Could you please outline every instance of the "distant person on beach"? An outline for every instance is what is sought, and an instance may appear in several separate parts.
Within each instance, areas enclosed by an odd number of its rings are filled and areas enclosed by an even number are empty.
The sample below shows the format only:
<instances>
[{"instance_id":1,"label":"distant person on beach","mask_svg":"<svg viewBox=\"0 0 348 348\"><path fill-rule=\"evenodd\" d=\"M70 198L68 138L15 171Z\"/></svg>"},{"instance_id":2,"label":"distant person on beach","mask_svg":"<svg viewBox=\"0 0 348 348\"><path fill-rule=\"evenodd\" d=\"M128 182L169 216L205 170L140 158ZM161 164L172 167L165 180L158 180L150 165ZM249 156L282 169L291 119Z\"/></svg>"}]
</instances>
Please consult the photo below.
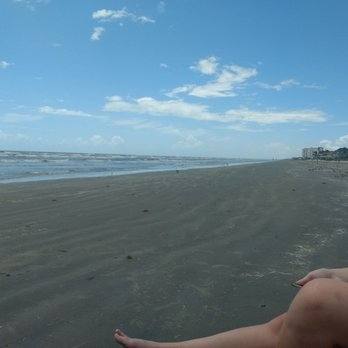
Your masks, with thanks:
<instances>
[{"instance_id":1,"label":"distant person on beach","mask_svg":"<svg viewBox=\"0 0 348 348\"><path fill-rule=\"evenodd\" d=\"M168 343L162 343L131 338L118 329L114 333L115 340L126 348L341 348L348 347L348 268L340 269L321 269L313 271L295 283L302 288L294 298L287 312L264 324L237 329L211 336L182 342Z\"/></svg>"}]
</instances>

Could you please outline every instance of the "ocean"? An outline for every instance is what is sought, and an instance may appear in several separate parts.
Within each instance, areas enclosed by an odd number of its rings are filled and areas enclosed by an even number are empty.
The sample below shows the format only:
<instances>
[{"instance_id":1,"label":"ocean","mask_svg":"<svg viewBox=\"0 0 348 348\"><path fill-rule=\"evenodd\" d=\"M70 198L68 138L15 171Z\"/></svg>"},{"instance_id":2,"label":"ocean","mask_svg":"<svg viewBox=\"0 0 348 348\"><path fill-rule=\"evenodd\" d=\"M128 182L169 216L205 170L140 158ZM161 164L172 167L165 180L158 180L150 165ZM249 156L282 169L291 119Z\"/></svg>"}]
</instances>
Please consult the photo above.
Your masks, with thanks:
<instances>
[{"instance_id":1,"label":"ocean","mask_svg":"<svg viewBox=\"0 0 348 348\"><path fill-rule=\"evenodd\" d=\"M245 159L196 157L151 156L81 153L49 152L15 151L0 151L0 183L23 182L43 180L71 178L94 177L149 172L217 167L259 162L260 160Z\"/></svg>"}]
</instances>

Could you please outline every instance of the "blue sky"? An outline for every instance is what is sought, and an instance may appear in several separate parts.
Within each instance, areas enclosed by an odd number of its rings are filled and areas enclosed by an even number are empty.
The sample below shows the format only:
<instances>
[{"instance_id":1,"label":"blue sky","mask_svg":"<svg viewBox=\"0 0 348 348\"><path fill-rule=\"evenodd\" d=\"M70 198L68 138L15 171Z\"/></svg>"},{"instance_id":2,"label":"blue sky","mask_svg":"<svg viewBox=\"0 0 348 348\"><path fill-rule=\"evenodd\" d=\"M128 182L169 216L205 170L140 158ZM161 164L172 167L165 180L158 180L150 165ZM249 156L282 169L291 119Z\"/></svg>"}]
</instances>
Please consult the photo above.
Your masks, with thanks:
<instances>
[{"instance_id":1,"label":"blue sky","mask_svg":"<svg viewBox=\"0 0 348 348\"><path fill-rule=\"evenodd\" d=\"M330 149L348 145L348 97L346 79L348 75L348 2L343 0L330 1L316 0L299 1L245 0L234 1L192 0L141 1L101 0L1 0L0 8L0 149L91 152L264 158L298 156L302 147L321 144Z\"/></svg>"}]
</instances>

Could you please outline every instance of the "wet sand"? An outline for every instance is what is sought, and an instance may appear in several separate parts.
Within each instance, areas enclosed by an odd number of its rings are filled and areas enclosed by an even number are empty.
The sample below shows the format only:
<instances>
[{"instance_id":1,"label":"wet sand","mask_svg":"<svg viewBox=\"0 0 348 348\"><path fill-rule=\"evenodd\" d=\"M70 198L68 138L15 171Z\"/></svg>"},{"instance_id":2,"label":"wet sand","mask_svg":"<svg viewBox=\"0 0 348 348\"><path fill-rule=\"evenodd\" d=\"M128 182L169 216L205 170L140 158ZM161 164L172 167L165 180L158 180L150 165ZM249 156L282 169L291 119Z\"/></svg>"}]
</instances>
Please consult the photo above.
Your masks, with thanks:
<instances>
[{"instance_id":1,"label":"wet sand","mask_svg":"<svg viewBox=\"0 0 348 348\"><path fill-rule=\"evenodd\" d=\"M156 340L179 340L208 335L224 330L263 322L285 311L297 290L289 284L313 268L348 266L348 223L347 219L348 197L348 164L322 163L295 161L281 161L245 166L133 175L114 177L0 185L0 347L113 347L112 330L118 326L131 335Z\"/></svg>"}]
</instances>

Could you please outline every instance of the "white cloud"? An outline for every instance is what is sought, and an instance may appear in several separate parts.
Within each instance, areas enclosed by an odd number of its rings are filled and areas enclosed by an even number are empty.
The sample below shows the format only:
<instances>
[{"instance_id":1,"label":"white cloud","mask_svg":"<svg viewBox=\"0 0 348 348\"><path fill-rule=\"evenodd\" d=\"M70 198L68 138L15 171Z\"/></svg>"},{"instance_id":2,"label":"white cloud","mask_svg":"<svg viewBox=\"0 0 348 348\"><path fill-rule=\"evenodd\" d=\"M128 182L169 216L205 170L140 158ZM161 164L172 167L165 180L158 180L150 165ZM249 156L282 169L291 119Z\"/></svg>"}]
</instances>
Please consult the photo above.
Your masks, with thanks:
<instances>
[{"instance_id":1,"label":"white cloud","mask_svg":"<svg viewBox=\"0 0 348 348\"><path fill-rule=\"evenodd\" d=\"M120 136L115 135L114 137L113 135L109 141L110 144L113 145L117 145L121 144L125 142L123 138Z\"/></svg>"},{"instance_id":2,"label":"white cloud","mask_svg":"<svg viewBox=\"0 0 348 348\"><path fill-rule=\"evenodd\" d=\"M200 129L184 129L171 126L156 125L152 129L161 133L171 135L177 138L177 140L173 147L188 148L194 148L203 145L203 141L199 138L206 133L205 131Z\"/></svg>"},{"instance_id":3,"label":"white cloud","mask_svg":"<svg viewBox=\"0 0 348 348\"><path fill-rule=\"evenodd\" d=\"M154 22L156 21L149 17L141 15L140 16L130 12L128 12L126 8L124 8L120 10L113 10L101 9L96 11L92 13L92 18L99 21L104 22L118 21L125 20L130 20L134 22L143 24L150 23L156 23Z\"/></svg>"},{"instance_id":4,"label":"white cloud","mask_svg":"<svg viewBox=\"0 0 348 348\"><path fill-rule=\"evenodd\" d=\"M203 142L192 134L188 134L187 136L181 138L175 145L175 147L186 148L195 148L200 146L203 145Z\"/></svg>"},{"instance_id":5,"label":"white cloud","mask_svg":"<svg viewBox=\"0 0 348 348\"><path fill-rule=\"evenodd\" d=\"M9 66L13 65L11 63L4 61L0 61L0 69L7 69Z\"/></svg>"},{"instance_id":6,"label":"white cloud","mask_svg":"<svg viewBox=\"0 0 348 348\"><path fill-rule=\"evenodd\" d=\"M257 70L253 68L247 68L236 65L232 65L230 66L224 66L224 68L216 74L216 79L212 81L202 85L190 84L177 87L167 94L167 96L172 97L184 93L193 96L202 98L215 97L231 97L236 95L234 89L249 79L257 75ZM205 74L212 72L215 73L216 69L211 66L209 68L209 63L203 67L199 68L201 72L205 71Z\"/></svg>"},{"instance_id":7,"label":"white cloud","mask_svg":"<svg viewBox=\"0 0 348 348\"><path fill-rule=\"evenodd\" d=\"M222 70L215 81L200 86L196 86L191 90L189 94L193 96L205 98L206 97L225 97L237 95L233 91L234 87L244 82L257 74L256 69L250 68L244 68L236 65L232 65Z\"/></svg>"},{"instance_id":8,"label":"white cloud","mask_svg":"<svg viewBox=\"0 0 348 348\"><path fill-rule=\"evenodd\" d=\"M310 110L312 109L282 111L270 110L266 110L260 111L256 110L252 110L245 108L240 109L234 109L228 110L225 114L230 117L230 120L237 120L247 122L252 122L260 124L290 123L295 123L308 122L317 123L326 121L326 114L319 110Z\"/></svg>"},{"instance_id":9,"label":"white cloud","mask_svg":"<svg viewBox=\"0 0 348 348\"><path fill-rule=\"evenodd\" d=\"M91 136L91 138L89 139L92 144L97 145L101 145L105 144L106 141L105 140L101 135L96 135L98 134Z\"/></svg>"},{"instance_id":10,"label":"white cloud","mask_svg":"<svg viewBox=\"0 0 348 348\"><path fill-rule=\"evenodd\" d=\"M182 86L176 87L175 88L170 91L171 92L166 93L166 96L171 97L175 97L179 94L183 94L188 93L196 86L194 85L186 85Z\"/></svg>"},{"instance_id":11,"label":"white cloud","mask_svg":"<svg viewBox=\"0 0 348 348\"><path fill-rule=\"evenodd\" d=\"M247 126L244 124L233 124L231 125L225 126L224 129L229 129L240 132L246 132L257 133L269 131L269 129L260 128L256 129L257 128L251 128Z\"/></svg>"},{"instance_id":12,"label":"white cloud","mask_svg":"<svg viewBox=\"0 0 348 348\"><path fill-rule=\"evenodd\" d=\"M111 137L104 137L98 134L95 134L90 137L86 139L81 137L77 138L77 143L81 145L88 146L92 145L93 146L116 146L124 143L125 141L121 136L115 135Z\"/></svg>"},{"instance_id":13,"label":"white cloud","mask_svg":"<svg viewBox=\"0 0 348 348\"><path fill-rule=\"evenodd\" d=\"M295 86L299 86L300 84L297 80L293 79L286 79L288 80L284 80L277 84L272 85L267 83L260 82L256 82L256 85L260 87L265 89L269 89L277 91L281 91L285 88L287 88Z\"/></svg>"},{"instance_id":14,"label":"white cloud","mask_svg":"<svg viewBox=\"0 0 348 348\"><path fill-rule=\"evenodd\" d=\"M64 108L57 109L50 106L43 106L39 108L39 112L45 114L55 115L68 116L72 116L89 117L93 117L91 114L81 111L64 109Z\"/></svg>"},{"instance_id":15,"label":"white cloud","mask_svg":"<svg viewBox=\"0 0 348 348\"><path fill-rule=\"evenodd\" d=\"M320 141L320 144L327 149L331 150L335 150L342 147L348 147L348 134L342 136L337 139L333 140L324 140Z\"/></svg>"},{"instance_id":16,"label":"white cloud","mask_svg":"<svg viewBox=\"0 0 348 348\"><path fill-rule=\"evenodd\" d=\"M163 131L164 132L165 130L162 125L159 124L145 119L133 118L121 118L123 119L118 119L113 121L112 124L117 127L125 127L135 129L135 130L148 129Z\"/></svg>"},{"instance_id":17,"label":"white cloud","mask_svg":"<svg viewBox=\"0 0 348 348\"><path fill-rule=\"evenodd\" d=\"M102 35L105 31L105 28L101 27L95 27L93 30L93 31L90 38L93 41L99 41Z\"/></svg>"},{"instance_id":18,"label":"white cloud","mask_svg":"<svg viewBox=\"0 0 348 348\"><path fill-rule=\"evenodd\" d=\"M165 126L159 123L151 121L145 119L133 118L125 118L127 119L122 118L124 119L119 119L112 122L114 126L121 127L129 127L133 129L150 129L162 132L162 133L176 135L182 135L185 131L182 129L171 126Z\"/></svg>"},{"instance_id":19,"label":"white cloud","mask_svg":"<svg viewBox=\"0 0 348 348\"><path fill-rule=\"evenodd\" d=\"M119 112L128 112L158 116L170 116L200 120L216 120L217 115L209 112L206 105L188 103L180 100L170 100L162 101L149 97L143 97L135 100L127 101L118 96L113 96L111 97L107 97L107 101L104 107L104 111Z\"/></svg>"},{"instance_id":20,"label":"white cloud","mask_svg":"<svg viewBox=\"0 0 348 348\"><path fill-rule=\"evenodd\" d=\"M315 89L320 90L325 89L325 87L315 84L302 84L298 81L295 79L289 79L281 81L277 84L270 84L262 82L257 82L254 84L261 88L266 89L278 91L278 92L283 90L284 89L294 87L301 87L307 89Z\"/></svg>"},{"instance_id":21,"label":"white cloud","mask_svg":"<svg viewBox=\"0 0 348 348\"><path fill-rule=\"evenodd\" d=\"M165 63L160 63L160 67L166 69L168 68L168 65Z\"/></svg>"},{"instance_id":22,"label":"white cloud","mask_svg":"<svg viewBox=\"0 0 348 348\"><path fill-rule=\"evenodd\" d=\"M259 124L291 123L322 122L326 121L326 115L322 111L316 110L291 110L287 111L265 110L252 110L244 108L238 109L231 109L221 113L215 113L210 111L208 106L203 104L190 103L179 100L159 100L149 97L144 97L128 101L118 96L106 97L106 102L104 106L104 111L115 112L127 112L139 114L144 114L152 116L173 117L186 118L201 121L214 121L218 122L238 124L247 122Z\"/></svg>"},{"instance_id":23,"label":"white cloud","mask_svg":"<svg viewBox=\"0 0 348 348\"><path fill-rule=\"evenodd\" d=\"M218 66L217 58L213 56L212 56L205 58L198 61L195 65L190 67L193 70L195 70L202 73L202 74L211 75L215 74Z\"/></svg>"}]
</instances>

